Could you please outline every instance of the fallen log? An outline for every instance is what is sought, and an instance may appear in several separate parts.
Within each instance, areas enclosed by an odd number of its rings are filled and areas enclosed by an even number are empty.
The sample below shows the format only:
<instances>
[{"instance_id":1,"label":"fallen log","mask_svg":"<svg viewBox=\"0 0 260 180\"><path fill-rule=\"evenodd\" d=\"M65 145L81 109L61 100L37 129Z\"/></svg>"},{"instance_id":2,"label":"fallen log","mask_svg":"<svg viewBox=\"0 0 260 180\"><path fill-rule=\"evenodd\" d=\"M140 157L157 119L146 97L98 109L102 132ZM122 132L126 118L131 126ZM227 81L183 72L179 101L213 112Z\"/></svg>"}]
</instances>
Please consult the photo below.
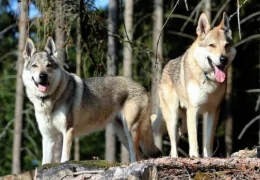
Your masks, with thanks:
<instances>
[{"instance_id":1,"label":"fallen log","mask_svg":"<svg viewBox=\"0 0 260 180\"><path fill-rule=\"evenodd\" d=\"M130 164L127 165L111 163L102 160L80 161L78 162L74 161L64 162L66 163L48 164L37 168L34 172L34 179L53 179L64 180L75 179L73 180L82 179L146 179L150 180L161 179L205 179L203 180L212 179L234 179L232 178L241 179L260 179L260 160L257 158L239 158L235 157L231 158L174 158L164 157L162 158L145 160ZM1 178L0 179L4 179L8 176Z\"/></svg>"}]
</instances>

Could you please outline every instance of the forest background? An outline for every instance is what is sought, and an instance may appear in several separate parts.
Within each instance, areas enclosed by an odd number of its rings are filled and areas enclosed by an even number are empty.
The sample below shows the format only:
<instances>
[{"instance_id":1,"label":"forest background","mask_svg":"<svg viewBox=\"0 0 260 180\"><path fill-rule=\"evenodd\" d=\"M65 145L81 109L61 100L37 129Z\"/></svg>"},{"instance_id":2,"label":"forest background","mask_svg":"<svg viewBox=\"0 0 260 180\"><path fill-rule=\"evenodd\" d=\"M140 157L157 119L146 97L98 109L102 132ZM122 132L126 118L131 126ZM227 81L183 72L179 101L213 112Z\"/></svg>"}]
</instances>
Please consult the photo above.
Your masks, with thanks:
<instances>
[{"instance_id":1,"label":"forest background","mask_svg":"<svg viewBox=\"0 0 260 180\"><path fill-rule=\"evenodd\" d=\"M182 55L196 37L197 20L201 12L206 12L214 26L218 24L224 11L228 14L233 35L234 46L237 50L237 54L229 71L227 94L221 108L221 114L216 135L214 148L215 152L214 156L225 157L238 150L248 148L252 148L260 144L260 92L259 88L260 76L260 1L256 0L163 0L127 0L123 1L111 0L101 8L95 0L57 0L53 1L45 0L0 0L0 136L0 176L7 174L30 170L41 164L41 136L38 129L34 114L33 106L26 97L21 80L21 76L23 59L21 55L27 36L33 39L38 49L42 49L48 36L54 37L59 53L59 59L66 70L77 74L84 78L95 76L110 75L122 75L131 77L140 83L149 91L153 104L152 113L157 113L158 99L156 95L156 89L162 68L168 60ZM108 126L105 131L94 133L88 136L77 138L73 146L72 159L83 160L97 158L124 162L128 162L128 154L113 134L113 130ZM170 146L167 134L162 135L158 134L155 141L165 154L169 154ZM186 156L188 149L187 138L182 138L179 151L181 156ZM252 122L241 138L237 138L249 122ZM199 121L199 135L201 138L202 126L202 121Z\"/></svg>"}]
</instances>

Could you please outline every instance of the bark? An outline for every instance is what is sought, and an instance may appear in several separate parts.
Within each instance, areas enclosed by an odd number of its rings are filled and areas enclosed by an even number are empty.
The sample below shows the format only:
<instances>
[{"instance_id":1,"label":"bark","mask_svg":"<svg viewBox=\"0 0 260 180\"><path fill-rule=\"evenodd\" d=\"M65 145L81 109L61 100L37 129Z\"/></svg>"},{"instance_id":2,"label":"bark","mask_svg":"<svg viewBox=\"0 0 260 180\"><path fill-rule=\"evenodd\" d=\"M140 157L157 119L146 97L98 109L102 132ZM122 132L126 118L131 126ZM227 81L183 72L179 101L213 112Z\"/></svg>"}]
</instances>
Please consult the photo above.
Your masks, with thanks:
<instances>
[{"instance_id":1,"label":"bark","mask_svg":"<svg viewBox=\"0 0 260 180\"><path fill-rule=\"evenodd\" d=\"M108 14L108 34L109 32L108 39L108 45L107 66L107 75L116 75L118 71L117 68L117 54L118 56L117 41L115 35L117 34L118 24L118 15L119 1L117 0L111 0L109 1ZM116 147L116 141L114 132L112 124L110 124L106 126L105 135L106 142L105 147L105 159L109 161L114 162L116 159L116 150L115 145Z\"/></svg>"},{"instance_id":2,"label":"bark","mask_svg":"<svg viewBox=\"0 0 260 180\"><path fill-rule=\"evenodd\" d=\"M231 106L232 108L232 65L231 65L228 70L227 80L227 84L225 100L226 101L225 108L226 116L225 133L225 139L226 151L227 157L229 157L233 151L233 123L232 110Z\"/></svg>"},{"instance_id":3,"label":"bark","mask_svg":"<svg viewBox=\"0 0 260 180\"><path fill-rule=\"evenodd\" d=\"M204 0L203 12L207 15L209 22L211 21L211 0Z\"/></svg>"},{"instance_id":4,"label":"bark","mask_svg":"<svg viewBox=\"0 0 260 180\"><path fill-rule=\"evenodd\" d=\"M63 1L58 0L54 1L56 2L55 6L56 12L56 23L55 28L56 26L55 33L55 41L57 49L58 55L58 60L61 66L64 66L66 62L66 53L65 49L66 41L65 21L65 13L63 9L63 4L62 6Z\"/></svg>"},{"instance_id":5,"label":"bark","mask_svg":"<svg viewBox=\"0 0 260 180\"><path fill-rule=\"evenodd\" d=\"M108 46L107 65L107 74L110 75L116 75L118 70L117 69L117 56L118 52L117 45L117 40L115 37L116 33L117 35L118 23L118 15L119 1L117 0L111 0L109 1L108 14Z\"/></svg>"},{"instance_id":6,"label":"bark","mask_svg":"<svg viewBox=\"0 0 260 180\"><path fill-rule=\"evenodd\" d=\"M78 21L78 27L77 32L78 30L77 39L77 48L76 65L76 73L80 78L81 76L81 48L82 50L81 41L82 37L81 36L81 15L79 12ZM76 137L74 141L74 160L79 161L80 159L80 144L79 139L80 141L79 137ZM79 10L81 13L82 3L83 3L82 0L78 0L79 4Z\"/></svg>"},{"instance_id":7,"label":"bark","mask_svg":"<svg viewBox=\"0 0 260 180\"><path fill-rule=\"evenodd\" d=\"M60 165L56 167L48 168L50 169L39 168L37 169L35 175L36 179L46 180L53 179L60 179L64 180L69 179L73 179L77 176L80 177L76 179L94 179L92 180L105 179L148 179L150 180L157 179L157 171L155 165L151 163L144 163L132 164L128 166L112 167L108 169L102 168L95 168L88 166L80 164L72 163L68 162L70 163L65 163Z\"/></svg>"},{"instance_id":8,"label":"bark","mask_svg":"<svg viewBox=\"0 0 260 180\"><path fill-rule=\"evenodd\" d=\"M128 77L132 77L132 55L133 49L132 51L131 43L133 39L133 12L134 4L133 0L126 0L125 3L124 24L125 22L125 35L124 40L125 40L123 52L123 64L124 76Z\"/></svg>"},{"instance_id":9,"label":"bark","mask_svg":"<svg viewBox=\"0 0 260 180\"><path fill-rule=\"evenodd\" d=\"M27 34L28 12L28 2L27 0L23 0L22 2L21 0L21 7L19 21L19 34L18 55L17 66L16 85L15 106L15 117L13 143L13 151L12 168L12 172L16 174L21 172L21 146L22 128L22 124L24 96L24 91L22 79L23 65L24 65L23 54L24 47L26 40Z\"/></svg>"},{"instance_id":10,"label":"bark","mask_svg":"<svg viewBox=\"0 0 260 180\"><path fill-rule=\"evenodd\" d=\"M162 29L163 23L163 0L154 0L154 6L153 23L154 21L153 28L153 51L155 55L154 56L152 60L152 82L151 89L152 87L151 94L152 100L151 114L158 114L159 108L158 110L159 105L158 86L159 83L162 70L162 64L160 60L161 58L162 60L163 52L163 37L161 37L159 43L158 44L159 37L160 33ZM159 149L162 149L162 136L159 132L159 134L155 134L155 143ZM155 57L156 55L157 53L157 57ZM158 46L157 48L157 42Z\"/></svg>"},{"instance_id":11,"label":"bark","mask_svg":"<svg viewBox=\"0 0 260 180\"><path fill-rule=\"evenodd\" d=\"M131 46L131 45L133 38L133 12L134 4L133 0L127 0L125 1L124 16L125 29L124 42L125 40L123 51L123 66L124 76L127 77L132 77L132 73L133 55L132 56L133 50ZM121 146L121 162L124 163L129 163L129 153L127 149L122 145Z\"/></svg>"},{"instance_id":12,"label":"bark","mask_svg":"<svg viewBox=\"0 0 260 180\"><path fill-rule=\"evenodd\" d=\"M55 18L56 23L55 34L55 41L57 49L58 55L57 60L58 58L58 61L62 68L65 65L66 61L65 40L66 41L65 22L65 13L63 12L63 8L62 4L63 2L59 0L55 0L55 7L56 11ZM61 158L61 152L60 148L62 147L63 139L62 137L58 137L57 141L54 148L54 162L60 162Z\"/></svg>"},{"instance_id":13,"label":"bark","mask_svg":"<svg viewBox=\"0 0 260 180\"><path fill-rule=\"evenodd\" d=\"M151 159L142 161L130 164L131 165L119 165L100 160L96 161L67 162L59 164L47 165L36 168L34 175L35 179L60 179L64 180L69 179L140 179L204 179L260 179L260 160L257 158L195 158L177 158L163 157L165 158ZM28 177L25 179L32 179L32 174L28 172ZM13 176L6 176L2 179L13 179Z\"/></svg>"}]
</instances>

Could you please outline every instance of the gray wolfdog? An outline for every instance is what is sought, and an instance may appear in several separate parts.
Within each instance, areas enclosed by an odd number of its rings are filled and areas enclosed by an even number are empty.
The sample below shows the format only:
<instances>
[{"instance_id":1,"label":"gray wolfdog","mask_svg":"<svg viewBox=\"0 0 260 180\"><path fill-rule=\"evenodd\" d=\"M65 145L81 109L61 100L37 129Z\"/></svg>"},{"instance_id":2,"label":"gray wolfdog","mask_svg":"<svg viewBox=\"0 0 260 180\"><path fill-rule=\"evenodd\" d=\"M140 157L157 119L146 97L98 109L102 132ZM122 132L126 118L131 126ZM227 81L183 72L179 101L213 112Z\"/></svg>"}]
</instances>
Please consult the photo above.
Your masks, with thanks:
<instances>
[{"instance_id":1,"label":"gray wolfdog","mask_svg":"<svg viewBox=\"0 0 260 180\"><path fill-rule=\"evenodd\" d=\"M224 98L226 87L226 71L236 54L236 50L231 46L232 40L228 17L223 12L223 18L219 25L211 30L209 22L204 12L199 18L198 25L196 30L197 38L194 42L183 55L176 59L169 61L164 68L159 86L159 93L161 109L167 128L171 143L171 157L178 157L176 141L177 141L177 130L179 107L186 110L187 122L182 124L187 124L189 140L189 155L191 156L198 157L197 126L198 113L207 113L207 120L203 122L203 155L206 157L212 156L212 152L214 136L219 116L219 112L220 104Z\"/></svg>"},{"instance_id":2,"label":"gray wolfdog","mask_svg":"<svg viewBox=\"0 0 260 180\"><path fill-rule=\"evenodd\" d=\"M38 53L31 39L27 40L23 54L25 60L23 74L22 76L28 98L34 105L35 114L42 137L43 155L42 164L53 162L53 156L54 146L58 136L62 136L63 140L63 144L60 148L61 158L61 162L69 160L73 137L78 136L86 135L103 129L108 123L112 122L116 133L123 144L130 152L131 163L135 161L143 155L139 153L139 145L145 157L155 157L160 155L159 149L155 146L152 132L151 123L149 119L149 98L146 91L142 86L128 78L116 76L98 77L89 78L84 80L74 74L69 73L60 67L57 61L57 54L55 44L52 38L49 37L45 46L45 50Z\"/></svg>"}]
</instances>

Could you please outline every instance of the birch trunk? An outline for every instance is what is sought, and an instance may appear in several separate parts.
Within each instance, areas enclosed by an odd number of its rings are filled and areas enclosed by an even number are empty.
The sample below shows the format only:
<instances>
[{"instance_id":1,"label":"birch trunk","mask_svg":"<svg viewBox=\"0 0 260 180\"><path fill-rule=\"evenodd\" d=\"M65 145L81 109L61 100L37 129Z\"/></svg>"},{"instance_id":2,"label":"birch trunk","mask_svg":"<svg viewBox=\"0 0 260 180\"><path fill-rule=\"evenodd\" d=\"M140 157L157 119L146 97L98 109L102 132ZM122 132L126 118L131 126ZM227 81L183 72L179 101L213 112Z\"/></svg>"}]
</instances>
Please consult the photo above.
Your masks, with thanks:
<instances>
[{"instance_id":1,"label":"birch trunk","mask_svg":"<svg viewBox=\"0 0 260 180\"><path fill-rule=\"evenodd\" d=\"M162 64L160 60L161 58L162 60L163 52L163 37L161 37L159 43L158 42L160 33L163 25L163 0L154 0L153 26L153 51L155 55L154 56L152 60L152 83L151 87L152 89L151 94L152 98L151 102L152 102L151 114L158 114L159 112L159 105L158 86L162 71ZM159 134L155 134L155 144L156 144L158 148L162 150L162 134L157 133ZM157 50L157 57L155 57L156 53ZM158 47L157 48L157 43L158 43Z\"/></svg>"},{"instance_id":2,"label":"birch trunk","mask_svg":"<svg viewBox=\"0 0 260 180\"><path fill-rule=\"evenodd\" d=\"M118 55L117 43L116 38L113 36L117 34L118 25L117 27L118 21L118 15L119 1L117 0L111 0L109 1L108 14L108 34L109 32L108 39L108 45L107 66L107 75L116 75L117 73L117 53ZM117 161L116 160L116 141L114 132L112 124L108 124L106 127L105 138L105 159L111 162Z\"/></svg>"},{"instance_id":3,"label":"birch trunk","mask_svg":"<svg viewBox=\"0 0 260 180\"><path fill-rule=\"evenodd\" d=\"M26 40L27 34L28 12L28 2L27 0L23 0L19 3L21 3L21 7L19 21L19 39L18 50L17 71L16 80L15 111L15 116L14 118L15 120L14 127L13 146L12 173L17 174L21 172L21 148L22 128L22 124L24 96L24 91L22 79L22 75L24 62L23 55L24 47Z\"/></svg>"},{"instance_id":4,"label":"birch trunk","mask_svg":"<svg viewBox=\"0 0 260 180\"><path fill-rule=\"evenodd\" d=\"M133 0L126 0L125 3L124 15L125 31L124 40L125 40L123 52L123 64L124 76L127 77L132 77L132 71L133 57L132 55L133 51L131 45L133 38L133 12L134 4ZM124 163L129 163L129 153L127 149L121 144L121 162Z\"/></svg>"}]
</instances>

